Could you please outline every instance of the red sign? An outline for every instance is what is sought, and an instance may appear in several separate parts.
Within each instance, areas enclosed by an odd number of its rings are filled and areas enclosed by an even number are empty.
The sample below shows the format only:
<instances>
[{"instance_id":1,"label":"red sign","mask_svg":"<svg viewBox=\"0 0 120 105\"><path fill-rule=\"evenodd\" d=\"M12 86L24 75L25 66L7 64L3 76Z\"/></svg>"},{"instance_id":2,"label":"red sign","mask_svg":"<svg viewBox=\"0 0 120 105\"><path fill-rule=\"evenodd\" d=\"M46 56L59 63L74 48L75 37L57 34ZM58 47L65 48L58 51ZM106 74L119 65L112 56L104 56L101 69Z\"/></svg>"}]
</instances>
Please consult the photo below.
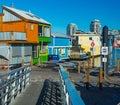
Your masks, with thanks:
<instances>
[{"instance_id":1,"label":"red sign","mask_svg":"<svg viewBox=\"0 0 120 105\"><path fill-rule=\"evenodd\" d=\"M95 43L93 42L91 42L91 46L94 47L95 45Z\"/></svg>"},{"instance_id":2,"label":"red sign","mask_svg":"<svg viewBox=\"0 0 120 105\"><path fill-rule=\"evenodd\" d=\"M117 47L118 45L117 41L116 40L113 44L114 47Z\"/></svg>"}]
</instances>

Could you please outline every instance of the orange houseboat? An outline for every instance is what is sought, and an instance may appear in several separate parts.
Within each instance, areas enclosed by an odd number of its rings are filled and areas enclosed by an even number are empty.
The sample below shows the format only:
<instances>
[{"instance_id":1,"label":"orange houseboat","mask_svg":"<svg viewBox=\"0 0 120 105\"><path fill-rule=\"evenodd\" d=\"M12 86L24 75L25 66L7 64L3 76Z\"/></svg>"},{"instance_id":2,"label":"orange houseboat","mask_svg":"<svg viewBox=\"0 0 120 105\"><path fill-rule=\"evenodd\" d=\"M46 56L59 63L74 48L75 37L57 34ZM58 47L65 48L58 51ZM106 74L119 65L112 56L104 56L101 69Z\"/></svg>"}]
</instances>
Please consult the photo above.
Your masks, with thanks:
<instances>
[{"instance_id":1,"label":"orange houseboat","mask_svg":"<svg viewBox=\"0 0 120 105\"><path fill-rule=\"evenodd\" d=\"M43 19L36 16L30 12L28 12L5 6L2 6L2 12L0 15L0 47L4 48L6 49L4 50L9 52L9 57L7 58L9 62L10 65L14 65L24 63L30 63L32 62L34 64L42 63L48 60L47 42L48 44L50 41L50 30L51 26L49 22L48 22ZM3 59L0 59L0 64L2 64L4 63ZM1 52L1 58L6 58Z\"/></svg>"}]
</instances>

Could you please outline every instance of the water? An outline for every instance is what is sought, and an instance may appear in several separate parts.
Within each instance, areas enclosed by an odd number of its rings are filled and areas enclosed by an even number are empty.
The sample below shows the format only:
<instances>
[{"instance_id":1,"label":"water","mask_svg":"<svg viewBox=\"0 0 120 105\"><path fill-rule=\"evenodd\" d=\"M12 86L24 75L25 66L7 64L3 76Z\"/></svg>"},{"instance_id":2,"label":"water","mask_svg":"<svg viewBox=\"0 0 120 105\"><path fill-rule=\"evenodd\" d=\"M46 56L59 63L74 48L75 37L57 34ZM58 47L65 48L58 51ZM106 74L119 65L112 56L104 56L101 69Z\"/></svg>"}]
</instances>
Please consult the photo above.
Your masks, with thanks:
<instances>
[{"instance_id":1,"label":"water","mask_svg":"<svg viewBox=\"0 0 120 105\"><path fill-rule=\"evenodd\" d=\"M109 55L105 57L107 57L107 62L106 62L108 67L114 67L118 64L116 64L117 60L120 60L120 48L113 48L111 53L107 54ZM94 60L94 66L97 67L102 67L103 60L102 62L102 56L98 57L95 57ZM92 62L92 57L91 59L91 64Z\"/></svg>"}]
</instances>

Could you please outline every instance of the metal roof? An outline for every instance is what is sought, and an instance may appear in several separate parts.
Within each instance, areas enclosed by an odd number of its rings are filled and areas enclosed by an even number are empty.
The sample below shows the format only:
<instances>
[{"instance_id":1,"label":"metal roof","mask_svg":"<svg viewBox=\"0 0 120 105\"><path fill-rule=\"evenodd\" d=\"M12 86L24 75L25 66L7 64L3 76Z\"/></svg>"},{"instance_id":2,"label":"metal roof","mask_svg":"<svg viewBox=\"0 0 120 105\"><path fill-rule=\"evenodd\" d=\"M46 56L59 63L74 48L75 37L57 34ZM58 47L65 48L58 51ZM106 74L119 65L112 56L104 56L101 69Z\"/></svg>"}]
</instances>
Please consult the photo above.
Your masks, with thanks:
<instances>
[{"instance_id":1,"label":"metal roof","mask_svg":"<svg viewBox=\"0 0 120 105\"><path fill-rule=\"evenodd\" d=\"M41 23L50 24L50 23L43 19L38 17L30 12L27 12L22 10L18 10L18 9L5 6L2 6L3 9L8 10L11 12L15 13L16 14L21 17L25 18L25 19L37 22Z\"/></svg>"},{"instance_id":2,"label":"metal roof","mask_svg":"<svg viewBox=\"0 0 120 105\"><path fill-rule=\"evenodd\" d=\"M66 38L71 38L65 34L54 32L52 32L51 36L55 37Z\"/></svg>"}]
</instances>

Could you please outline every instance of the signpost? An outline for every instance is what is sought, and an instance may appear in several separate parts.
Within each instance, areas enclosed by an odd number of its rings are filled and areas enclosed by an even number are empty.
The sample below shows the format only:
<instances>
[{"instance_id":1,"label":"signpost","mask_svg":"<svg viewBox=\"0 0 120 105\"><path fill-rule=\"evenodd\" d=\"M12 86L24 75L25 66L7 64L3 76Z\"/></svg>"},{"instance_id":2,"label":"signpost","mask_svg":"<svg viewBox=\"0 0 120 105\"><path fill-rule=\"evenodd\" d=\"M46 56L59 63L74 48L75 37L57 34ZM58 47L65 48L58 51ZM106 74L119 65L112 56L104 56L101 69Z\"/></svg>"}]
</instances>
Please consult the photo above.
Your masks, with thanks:
<instances>
[{"instance_id":1,"label":"signpost","mask_svg":"<svg viewBox=\"0 0 120 105\"><path fill-rule=\"evenodd\" d=\"M105 26L104 25L102 34L103 36L103 45L102 49L103 61L103 68L104 74L104 78L107 76L108 72L108 65L107 61L108 57L107 58L108 52L108 28L109 27Z\"/></svg>"},{"instance_id":2,"label":"signpost","mask_svg":"<svg viewBox=\"0 0 120 105\"><path fill-rule=\"evenodd\" d=\"M108 55L108 47L102 47L102 55Z\"/></svg>"},{"instance_id":3,"label":"signpost","mask_svg":"<svg viewBox=\"0 0 120 105\"><path fill-rule=\"evenodd\" d=\"M92 67L94 67L94 50L93 49L95 45L94 41L91 42L92 52Z\"/></svg>"},{"instance_id":4,"label":"signpost","mask_svg":"<svg viewBox=\"0 0 120 105\"><path fill-rule=\"evenodd\" d=\"M94 48L95 44L92 40L91 45L92 48L93 46Z\"/></svg>"}]
</instances>

